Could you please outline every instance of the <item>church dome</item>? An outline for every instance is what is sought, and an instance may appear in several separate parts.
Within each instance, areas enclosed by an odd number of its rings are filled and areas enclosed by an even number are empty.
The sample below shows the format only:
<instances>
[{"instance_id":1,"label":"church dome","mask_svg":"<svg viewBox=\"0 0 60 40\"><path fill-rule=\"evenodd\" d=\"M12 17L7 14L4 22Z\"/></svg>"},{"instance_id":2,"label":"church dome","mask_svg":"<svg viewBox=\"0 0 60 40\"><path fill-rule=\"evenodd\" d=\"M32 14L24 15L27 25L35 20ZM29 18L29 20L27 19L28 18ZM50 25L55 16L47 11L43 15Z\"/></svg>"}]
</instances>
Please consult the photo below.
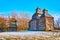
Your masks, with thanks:
<instances>
[{"instance_id":1,"label":"church dome","mask_svg":"<svg viewBox=\"0 0 60 40\"><path fill-rule=\"evenodd\" d=\"M40 13L41 11L39 7L36 8L36 13Z\"/></svg>"}]
</instances>

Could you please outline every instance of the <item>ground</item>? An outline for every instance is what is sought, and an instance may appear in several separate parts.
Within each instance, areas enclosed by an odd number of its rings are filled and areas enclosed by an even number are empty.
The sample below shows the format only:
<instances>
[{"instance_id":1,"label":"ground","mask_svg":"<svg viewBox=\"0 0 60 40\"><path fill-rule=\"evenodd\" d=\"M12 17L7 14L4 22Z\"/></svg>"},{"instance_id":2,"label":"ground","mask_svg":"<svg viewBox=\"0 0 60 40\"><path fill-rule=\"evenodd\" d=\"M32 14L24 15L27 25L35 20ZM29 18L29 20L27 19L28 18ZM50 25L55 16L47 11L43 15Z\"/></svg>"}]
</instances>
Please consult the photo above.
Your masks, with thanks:
<instances>
[{"instance_id":1,"label":"ground","mask_svg":"<svg viewBox=\"0 0 60 40\"><path fill-rule=\"evenodd\" d=\"M60 40L60 32L50 32L38 31L26 31L24 32L4 32L0 33L0 39L13 40Z\"/></svg>"}]
</instances>

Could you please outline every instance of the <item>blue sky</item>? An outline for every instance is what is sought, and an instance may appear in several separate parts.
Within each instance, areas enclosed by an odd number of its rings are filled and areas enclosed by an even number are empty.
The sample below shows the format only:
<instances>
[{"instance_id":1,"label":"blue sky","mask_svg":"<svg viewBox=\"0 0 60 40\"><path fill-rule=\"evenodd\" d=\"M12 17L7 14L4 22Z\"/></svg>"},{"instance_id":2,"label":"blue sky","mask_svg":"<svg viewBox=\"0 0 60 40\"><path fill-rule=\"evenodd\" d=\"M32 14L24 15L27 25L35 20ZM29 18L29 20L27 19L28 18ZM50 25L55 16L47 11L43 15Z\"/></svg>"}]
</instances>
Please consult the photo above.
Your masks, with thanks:
<instances>
[{"instance_id":1,"label":"blue sky","mask_svg":"<svg viewBox=\"0 0 60 40\"><path fill-rule=\"evenodd\" d=\"M8 14L11 14L15 9L18 13L23 12L27 12L32 16L34 12L35 14L35 9L38 7L40 7L42 11L45 7L53 17L54 16L58 17L59 15L60 17L60 0L0 0L0 14L10 15ZM57 15L58 16L56 16L56 15Z\"/></svg>"}]
</instances>

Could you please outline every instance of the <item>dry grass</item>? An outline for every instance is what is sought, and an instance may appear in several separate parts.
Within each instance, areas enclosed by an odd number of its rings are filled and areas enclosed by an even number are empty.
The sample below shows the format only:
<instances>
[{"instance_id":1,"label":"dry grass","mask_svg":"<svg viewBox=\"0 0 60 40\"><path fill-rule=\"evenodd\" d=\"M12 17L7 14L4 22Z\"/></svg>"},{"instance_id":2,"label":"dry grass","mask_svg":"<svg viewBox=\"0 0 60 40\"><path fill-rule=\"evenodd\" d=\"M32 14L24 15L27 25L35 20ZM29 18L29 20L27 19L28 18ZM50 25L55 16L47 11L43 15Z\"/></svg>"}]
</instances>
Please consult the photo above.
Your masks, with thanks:
<instances>
[{"instance_id":1,"label":"dry grass","mask_svg":"<svg viewBox=\"0 0 60 40\"><path fill-rule=\"evenodd\" d=\"M60 33L53 33L52 35L48 35L50 36L48 37L41 36L41 33L39 36L35 35L22 35L24 36L20 35L22 36L18 35L8 35L4 36L0 35L0 38L5 38L7 40L60 40Z\"/></svg>"}]
</instances>

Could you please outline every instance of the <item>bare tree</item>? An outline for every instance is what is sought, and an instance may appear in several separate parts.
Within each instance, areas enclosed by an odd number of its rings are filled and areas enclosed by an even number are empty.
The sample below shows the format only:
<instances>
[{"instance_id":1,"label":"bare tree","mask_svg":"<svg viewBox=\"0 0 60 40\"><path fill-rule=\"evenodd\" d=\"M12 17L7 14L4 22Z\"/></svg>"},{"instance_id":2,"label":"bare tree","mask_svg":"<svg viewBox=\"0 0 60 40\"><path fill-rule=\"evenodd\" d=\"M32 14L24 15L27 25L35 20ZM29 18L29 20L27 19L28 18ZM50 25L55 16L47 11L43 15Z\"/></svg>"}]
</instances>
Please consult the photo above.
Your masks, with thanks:
<instances>
[{"instance_id":1,"label":"bare tree","mask_svg":"<svg viewBox=\"0 0 60 40\"><path fill-rule=\"evenodd\" d=\"M29 16L29 14L27 13L20 13L19 26L20 24L19 28L23 30L27 30L28 28Z\"/></svg>"},{"instance_id":2,"label":"bare tree","mask_svg":"<svg viewBox=\"0 0 60 40\"><path fill-rule=\"evenodd\" d=\"M55 29L60 30L60 18L59 18L55 21L54 25Z\"/></svg>"}]
</instances>

